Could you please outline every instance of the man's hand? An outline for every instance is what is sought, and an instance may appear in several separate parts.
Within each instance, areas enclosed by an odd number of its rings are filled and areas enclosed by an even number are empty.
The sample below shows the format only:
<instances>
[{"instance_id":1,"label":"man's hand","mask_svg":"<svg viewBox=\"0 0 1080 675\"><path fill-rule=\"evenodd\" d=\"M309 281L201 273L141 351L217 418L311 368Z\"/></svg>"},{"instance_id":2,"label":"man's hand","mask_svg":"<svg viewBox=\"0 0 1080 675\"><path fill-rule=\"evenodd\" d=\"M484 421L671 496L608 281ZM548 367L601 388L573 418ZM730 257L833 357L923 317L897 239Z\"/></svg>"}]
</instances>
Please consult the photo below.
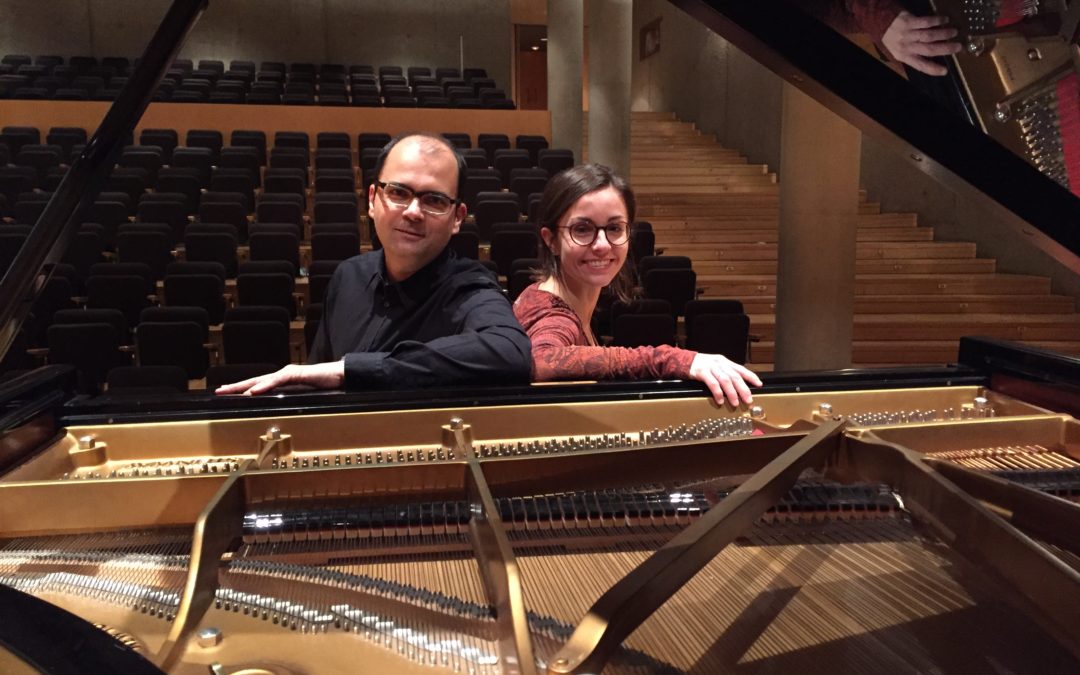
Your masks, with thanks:
<instances>
[{"instance_id":1,"label":"man's hand","mask_svg":"<svg viewBox=\"0 0 1080 675\"><path fill-rule=\"evenodd\" d=\"M298 365L290 364L275 372L219 387L215 392L219 395L230 394L257 395L285 385L304 385L320 389L332 389L341 388L344 382L344 361L307 365Z\"/></svg>"},{"instance_id":2,"label":"man's hand","mask_svg":"<svg viewBox=\"0 0 1080 675\"><path fill-rule=\"evenodd\" d=\"M689 375L692 379L703 382L708 388L719 405L724 405L725 399L736 408L741 402L748 404L752 403L752 396L747 383L754 386L761 386L762 382L753 372L721 355L698 353L691 364Z\"/></svg>"},{"instance_id":3,"label":"man's hand","mask_svg":"<svg viewBox=\"0 0 1080 675\"><path fill-rule=\"evenodd\" d=\"M929 75L942 76L947 73L947 68L927 58L958 53L962 46L954 39L958 33L957 29L947 26L947 16L929 16L917 17L906 11L901 11L888 28L882 38L882 44L895 59L917 70Z\"/></svg>"}]
</instances>

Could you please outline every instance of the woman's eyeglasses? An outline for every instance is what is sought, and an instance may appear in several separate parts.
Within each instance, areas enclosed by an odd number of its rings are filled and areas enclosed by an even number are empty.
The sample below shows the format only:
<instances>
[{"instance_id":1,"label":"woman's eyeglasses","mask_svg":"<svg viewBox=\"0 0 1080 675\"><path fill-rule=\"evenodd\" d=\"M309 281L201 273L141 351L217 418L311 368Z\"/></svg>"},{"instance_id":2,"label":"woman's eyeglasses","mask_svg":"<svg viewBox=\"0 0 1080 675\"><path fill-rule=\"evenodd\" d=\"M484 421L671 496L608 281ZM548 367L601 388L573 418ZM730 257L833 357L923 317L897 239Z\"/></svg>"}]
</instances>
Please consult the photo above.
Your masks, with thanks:
<instances>
[{"instance_id":1,"label":"woman's eyeglasses","mask_svg":"<svg viewBox=\"0 0 1080 675\"><path fill-rule=\"evenodd\" d=\"M610 221L602 225L596 225L591 221L582 219L571 222L565 226L568 231L573 242L581 246L590 246L596 241L600 231L604 231L608 243L613 246L618 246L626 243L629 237L629 223L622 221Z\"/></svg>"},{"instance_id":2,"label":"woman's eyeglasses","mask_svg":"<svg viewBox=\"0 0 1080 675\"><path fill-rule=\"evenodd\" d=\"M375 185L382 190L385 197L392 205L398 208L408 208L416 198L419 202L420 209L427 214L439 216L447 214L458 203L455 199L443 193L435 191L415 191L411 188L401 184L375 180Z\"/></svg>"}]
</instances>

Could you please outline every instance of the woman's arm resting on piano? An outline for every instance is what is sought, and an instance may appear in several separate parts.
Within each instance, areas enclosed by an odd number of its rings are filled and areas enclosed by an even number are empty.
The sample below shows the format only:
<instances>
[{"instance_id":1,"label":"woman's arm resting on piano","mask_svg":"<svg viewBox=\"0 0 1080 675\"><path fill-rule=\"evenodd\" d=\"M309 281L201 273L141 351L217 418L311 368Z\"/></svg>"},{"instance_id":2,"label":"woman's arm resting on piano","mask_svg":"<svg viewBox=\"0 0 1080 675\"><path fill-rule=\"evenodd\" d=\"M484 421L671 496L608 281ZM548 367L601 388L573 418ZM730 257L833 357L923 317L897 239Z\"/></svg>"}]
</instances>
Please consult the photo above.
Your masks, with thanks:
<instances>
[{"instance_id":1,"label":"woman's arm resting on piano","mask_svg":"<svg viewBox=\"0 0 1080 675\"><path fill-rule=\"evenodd\" d=\"M331 362L306 365L290 364L275 372L219 387L214 393L221 395L230 394L257 395L286 385L303 385L320 389L338 389L344 386L344 362L340 360Z\"/></svg>"}]
</instances>

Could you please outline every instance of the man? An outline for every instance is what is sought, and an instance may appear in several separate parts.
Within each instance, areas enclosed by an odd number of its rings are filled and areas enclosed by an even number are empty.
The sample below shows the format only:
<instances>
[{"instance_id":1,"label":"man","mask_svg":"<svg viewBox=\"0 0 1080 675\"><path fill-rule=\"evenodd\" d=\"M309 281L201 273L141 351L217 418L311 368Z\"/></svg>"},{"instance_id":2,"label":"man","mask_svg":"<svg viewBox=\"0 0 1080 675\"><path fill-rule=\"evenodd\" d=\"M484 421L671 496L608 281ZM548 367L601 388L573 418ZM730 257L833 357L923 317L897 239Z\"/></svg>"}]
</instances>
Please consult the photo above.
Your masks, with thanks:
<instances>
[{"instance_id":1,"label":"man","mask_svg":"<svg viewBox=\"0 0 1080 675\"><path fill-rule=\"evenodd\" d=\"M457 258L446 246L466 215L466 205L460 201L465 177L465 162L444 138L427 134L399 136L385 147L376 164L375 179L368 192L369 213L383 249L346 260L338 267L327 289L324 313L307 365L290 365L276 372L218 388L217 394L259 394L284 385L306 385L318 388L411 388L444 384L529 381L531 362L530 344L500 288L489 272L475 261Z\"/></svg>"}]
</instances>

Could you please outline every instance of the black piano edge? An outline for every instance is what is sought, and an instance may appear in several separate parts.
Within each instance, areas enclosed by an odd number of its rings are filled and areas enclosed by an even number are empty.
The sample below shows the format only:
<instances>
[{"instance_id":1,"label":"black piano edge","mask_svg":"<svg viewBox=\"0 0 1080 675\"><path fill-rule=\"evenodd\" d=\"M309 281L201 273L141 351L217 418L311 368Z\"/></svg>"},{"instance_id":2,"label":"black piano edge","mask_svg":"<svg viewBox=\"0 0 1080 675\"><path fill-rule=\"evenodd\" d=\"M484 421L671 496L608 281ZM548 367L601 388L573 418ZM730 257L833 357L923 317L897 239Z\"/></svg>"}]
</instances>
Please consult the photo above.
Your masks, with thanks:
<instances>
[{"instance_id":1,"label":"black piano edge","mask_svg":"<svg viewBox=\"0 0 1080 675\"><path fill-rule=\"evenodd\" d=\"M57 675L111 675L117 673L136 675L161 675L161 671L143 656L85 620L54 605L6 586L0 585L0 650L8 650L26 664L41 672Z\"/></svg>"},{"instance_id":2,"label":"black piano edge","mask_svg":"<svg viewBox=\"0 0 1080 675\"><path fill-rule=\"evenodd\" d=\"M62 426L299 416L311 414L524 405L653 400L710 396L704 385L691 381L620 381L512 386L455 386L412 390L330 391L305 391L253 396L217 396L205 391L176 394L142 391L74 397L56 411ZM884 368L870 368L761 374L765 386L753 390L755 394L805 393L823 391L853 391L892 388L900 389L943 386L990 386L995 375L1007 375L1037 384L1051 384L1080 391L1080 359L996 339L967 336L961 340L958 360L955 364ZM0 405L9 406L26 397L26 392L57 390L70 385L71 371L63 367L37 370L0 389Z\"/></svg>"},{"instance_id":3,"label":"black piano edge","mask_svg":"<svg viewBox=\"0 0 1080 675\"><path fill-rule=\"evenodd\" d=\"M710 396L703 384L691 381L637 381L552 384L537 386L479 386L354 392L318 391L273 394L253 397L241 396L218 396L202 392L172 395L157 393L108 394L71 399L61 413L64 426L294 416L298 415L428 409L600 402L621 402ZM907 368L853 369L763 375L764 387L754 389L755 394L970 385L979 387L989 382L982 372L962 366L928 366Z\"/></svg>"}]
</instances>

